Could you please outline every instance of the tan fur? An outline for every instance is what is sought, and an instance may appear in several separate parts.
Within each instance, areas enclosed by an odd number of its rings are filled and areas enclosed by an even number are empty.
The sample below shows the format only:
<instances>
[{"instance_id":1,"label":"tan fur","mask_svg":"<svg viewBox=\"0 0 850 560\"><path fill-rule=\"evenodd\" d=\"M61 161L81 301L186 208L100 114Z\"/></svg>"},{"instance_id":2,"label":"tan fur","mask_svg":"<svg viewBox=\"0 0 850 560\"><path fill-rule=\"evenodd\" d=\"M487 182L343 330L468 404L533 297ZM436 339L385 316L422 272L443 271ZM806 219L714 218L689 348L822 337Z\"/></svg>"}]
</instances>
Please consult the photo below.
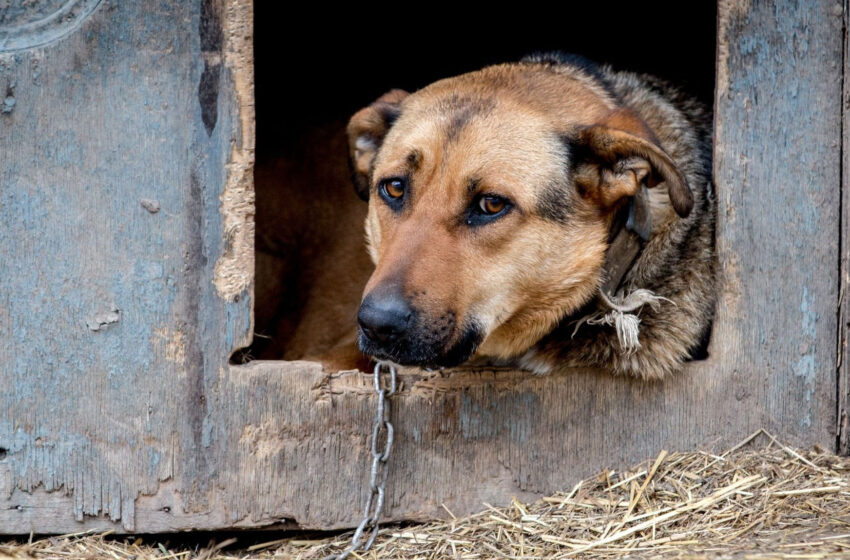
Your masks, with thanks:
<instances>
[{"instance_id":1,"label":"tan fur","mask_svg":"<svg viewBox=\"0 0 850 560\"><path fill-rule=\"evenodd\" d=\"M658 311L646 309L641 313L640 350L632 355L621 352L613 332L605 328L585 328L572 338L573 323L566 321L517 360L521 365L540 373L563 367L594 365L604 367L614 372L654 379L676 371L708 327L713 316L716 296L716 257L714 249L715 204L711 180L710 116L703 108L668 85L653 78L626 73L615 73L606 69L605 73L622 99L653 131L661 146L688 180L694 199L694 209L685 220L675 215L666 189L650 189L653 225L653 236L625 278L624 290L647 288L673 301L675 305L662 305Z\"/></svg>"},{"instance_id":2,"label":"tan fur","mask_svg":"<svg viewBox=\"0 0 850 560\"><path fill-rule=\"evenodd\" d=\"M394 220L388 207L373 202L367 227L371 246L376 247L376 270L365 289L367 293L375 286L401 276L408 296L427 313L438 315L448 308L460 310L457 321L462 322L469 312L492 333L480 351L499 357L509 357L533 344L559 321L566 310L577 308L592 296L604 255L608 221L596 218L597 210L588 205L580 211L594 218L565 232L562 227L530 214L539 193L531 186L539 187L564 175L562 146L552 132L551 121L535 109L515 100L512 94L499 98L499 108L467 124L451 153L443 151L445 122L431 107L428 94L445 95L444 86L455 92L458 87L449 82L422 91L417 103L404 106L405 115L394 125L375 163L373 175L379 177L402 174L412 145L423 154L411 215L402 221ZM468 198L464 179L475 174L480 175L480 190L507 195L525 210L525 216L518 211L470 238L466 227L455 223ZM577 103L584 110L603 110L592 102ZM468 87L490 87L489 82L469 81ZM553 253L571 257L552 260Z\"/></svg>"},{"instance_id":3,"label":"tan fur","mask_svg":"<svg viewBox=\"0 0 850 560\"><path fill-rule=\"evenodd\" d=\"M614 372L654 378L676 370L705 329L712 314L714 297L713 206L705 163L707 129L697 130L670 102L636 76L606 71L616 95L579 69L567 65L528 64L499 66L433 84L411 96L397 89L356 114L348 125L349 155L365 196L379 175L409 172L411 151L417 151L413 206L399 219L371 194L366 223L369 256L378 264L364 291L387 282L400 283L417 308L437 323L449 310L457 314L457 326L470 316L487 331L475 359L518 365L539 373L566 366L599 366ZM338 161L337 134L320 132L310 156L259 168L257 182L259 211L272 219L258 218L257 295L257 329L273 337L258 357L317 358L331 370L366 366L354 348L353 323L359 294L371 270L356 229L364 210L342 186L346 170ZM575 316L594 307L612 218L644 180L650 187L653 236L625 279L624 289L648 287L676 304L642 312L641 350L631 355L622 352L611 329L585 326L571 338ZM597 154L570 171L575 196L569 197L570 217L559 222L539 216L535 208L547 186L563 180L566 149L558 134L572 134ZM473 233L456 219L469 199L465 179L476 174L478 192L495 192L514 200L519 210ZM693 204L695 211L683 220L673 209L667 184L678 171L693 188L694 201L683 200L678 191L677 209ZM445 99L484 103L485 111L468 110L461 127L452 127L458 111L446 111ZM273 286L287 277L293 285L285 294ZM676 261L676 268L661 275L659 264Z\"/></svg>"},{"instance_id":4,"label":"tan fur","mask_svg":"<svg viewBox=\"0 0 850 560\"><path fill-rule=\"evenodd\" d=\"M330 370L366 366L354 347L354 327L359 295L385 282L399 282L415 305L434 322L452 310L459 325L472 316L487 332L474 358L521 366L540 373L564 366L599 366L614 372L655 378L676 370L708 326L714 303L713 201L705 162L710 155L700 108L640 76L603 70L609 84L572 65L543 62L501 65L435 83L412 95L395 89L355 115L348 124L348 151L361 195L366 196L379 174L404 171L411 150L420 151L412 209L398 219L372 195L367 211L350 190L339 129L322 130L301 141L310 149L286 160L258 165L257 332L270 338L258 338L255 357L322 360ZM631 355L622 352L611 329L584 326L573 339L574 320L595 308L612 219L642 182L649 184L653 236L625 278L623 289L648 288L676 303L641 312L641 350ZM597 155L568 170L573 190L568 218L559 222L541 217L535 209L548 186L564 178L566 153L561 134L571 134ZM515 201L519 210L473 233L456 219L467 201L464 178L478 174L478 192L494 191ZM451 101L484 103L486 110L467 112L463 125L453 130ZM665 188L677 171L692 188L693 201L683 199L681 190ZM365 213L368 258L362 246L362 225ZM695 210L684 220L674 209L682 210L692 204Z\"/></svg>"},{"instance_id":5,"label":"tan fur","mask_svg":"<svg viewBox=\"0 0 850 560\"><path fill-rule=\"evenodd\" d=\"M352 117L347 129L349 155L358 193L369 199L368 211L345 184L347 173L339 130L322 131L306 141L310 155L259 167L257 178L258 204L258 215L257 296L257 331L272 337L255 357L316 358L330 370L366 366L354 347L354 328L359 296L381 286L397 285L433 328L451 328L446 344L461 340L464 322L474 321L485 334L473 359L523 367L541 373L568 366L596 366L614 372L655 379L676 371L711 323L715 298L714 207L710 184L710 129L700 124L701 108L651 79L603 69L607 85L582 68L544 61L501 65L435 83L413 94L395 89ZM641 311L640 350L631 354L622 351L611 328L584 325L573 338L575 320L595 309L612 222L643 182L650 186L652 237L624 279L622 289L647 288L675 303ZM497 221L472 229L460 219L472 196L469 179L475 178L474 193L498 194L514 201L515 209ZM376 183L383 178L405 174L411 176L411 200L398 215L376 196ZM362 248L364 212L368 247ZM289 291L275 290L275 283L287 283Z\"/></svg>"},{"instance_id":6,"label":"tan fur","mask_svg":"<svg viewBox=\"0 0 850 560\"><path fill-rule=\"evenodd\" d=\"M523 63L502 65L434 83L410 96L396 90L356 115L348 126L350 148L356 174L370 192L366 228L369 250L376 267L363 293L388 284L402 286L405 296L434 323L449 310L457 315L457 325L473 320L485 333L475 357L519 364L541 373L555 367L593 365L648 378L659 377L678 368L705 330L712 316L714 300L713 204L705 168L705 146L699 144L706 132L691 130L684 115L633 75L605 71L616 93L579 68L567 64ZM575 339L565 334L565 324L597 295L613 216L644 181L652 188L650 203L654 225L653 236L624 280L627 288L647 287L676 304L642 314L641 350L629 356L619 349L613 333L589 327ZM473 230L458 219L470 201L469 181L475 177L475 192L496 194L514 201L517 208L497 221ZM374 192L381 177L410 176L410 198L401 214L392 211ZM536 211L547 189L571 181L576 195L564 194L570 218L557 220ZM660 274L661 263L668 262L688 231L696 233L696 243L686 249L687 260L672 274ZM592 157L568 170L564 136L573 137ZM390 111L395 119L391 124L382 118ZM461 338L458 325L450 340Z\"/></svg>"}]
</instances>

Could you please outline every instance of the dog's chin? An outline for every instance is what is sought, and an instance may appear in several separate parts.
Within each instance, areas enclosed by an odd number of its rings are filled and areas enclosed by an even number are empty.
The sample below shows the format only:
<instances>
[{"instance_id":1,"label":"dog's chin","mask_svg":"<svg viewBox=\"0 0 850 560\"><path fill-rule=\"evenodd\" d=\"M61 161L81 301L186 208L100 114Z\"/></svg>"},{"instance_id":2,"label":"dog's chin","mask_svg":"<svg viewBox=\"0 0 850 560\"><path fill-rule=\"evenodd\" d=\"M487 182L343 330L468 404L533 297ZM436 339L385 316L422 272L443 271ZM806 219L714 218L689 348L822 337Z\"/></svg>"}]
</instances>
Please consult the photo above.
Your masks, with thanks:
<instances>
[{"instance_id":1,"label":"dog's chin","mask_svg":"<svg viewBox=\"0 0 850 560\"><path fill-rule=\"evenodd\" d=\"M483 340L482 334L479 328L473 325L465 328L460 338L447 348L430 346L420 343L416 340L403 340L386 347L379 346L359 332L358 341L361 352L378 360L386 360L403 366L415 366L430 369L441 369L455 367L465 362L471 358Z\"/></svg>"}]
</instances>

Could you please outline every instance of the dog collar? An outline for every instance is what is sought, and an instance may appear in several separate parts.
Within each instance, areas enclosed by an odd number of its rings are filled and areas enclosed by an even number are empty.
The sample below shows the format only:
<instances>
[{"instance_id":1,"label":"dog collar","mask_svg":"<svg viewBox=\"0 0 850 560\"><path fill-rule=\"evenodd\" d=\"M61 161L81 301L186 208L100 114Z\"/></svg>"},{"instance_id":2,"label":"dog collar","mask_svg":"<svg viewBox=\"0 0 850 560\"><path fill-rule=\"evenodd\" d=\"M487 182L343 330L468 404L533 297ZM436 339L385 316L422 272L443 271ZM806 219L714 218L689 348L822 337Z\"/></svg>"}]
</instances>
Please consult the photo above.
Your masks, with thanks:
<instances>
[{"instance_id":1,"label":"dog collar","mask_svg":"<svg viewBox=\"0 0 850 560\"><path fill-rule=\"evenodd\" d=\"M642 184L640 189L631 199L624 219L622 214L615 220L609 237L610 241L603 268L604 274L604 280L600 290L609 297L614 295L620 287L623 279L634 263L643 248L643 243L649 240L651 232L651 216L649 203L648 188Z\"/></svg>"},{"instance_id":2,"label":"dog collar","mask_svg":"<svg viewBox=\"0 0 850 560\"><path fill-rule=\"evenodd\" d=\"M597 299L598 307L596 311L582 317L575 322L574 337L583 324L612 326L615 330L622 352L626 355L631 355L640 347L639 334L640 318L636 312L646 304L656 310L662 301L671 301L648 290L638 288L627 294L621 292L623 279L634 264L651 232L651 219L647 187L643 184L640 190L630 201L628 207L621 212L615 220L609 236L609 245L605 260L603 282Z\"/></svg>"}]
</instances>

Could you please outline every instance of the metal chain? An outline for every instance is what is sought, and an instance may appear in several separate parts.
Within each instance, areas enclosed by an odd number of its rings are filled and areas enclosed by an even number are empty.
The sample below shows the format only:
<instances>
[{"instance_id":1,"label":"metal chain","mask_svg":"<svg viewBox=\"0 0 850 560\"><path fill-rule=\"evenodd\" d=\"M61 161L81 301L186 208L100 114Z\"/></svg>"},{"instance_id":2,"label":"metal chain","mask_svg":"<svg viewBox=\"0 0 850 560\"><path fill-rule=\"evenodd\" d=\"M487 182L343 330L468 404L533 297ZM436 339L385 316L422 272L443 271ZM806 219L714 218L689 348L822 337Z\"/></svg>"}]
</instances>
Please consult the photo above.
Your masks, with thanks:
<instances>
[{"instance_id":1,"label":"metal chain","mask_svg":"<svg viewBox=\"0 0 850 560\"><path fill-rule=\"evenodd\" d=\"M378 362L374 369L374 388L377 395L377 406L372 433L371 452L373 457L370 474L370 494L365 507L363 519L353 535L351 545L344 551L338 554L328 556L324 560L344 560L353 552L358 551L365 552L369 550L377 537L380 517L384 505L387 474L386 464L393 444L394 430L390 418L390 397L397 392L397 373L394 365L388 362ZM389 373L388 387L381 387L381 373L385 367ZM379 440L382 433L386 436L383 449L379 449ZM369 532L368 540L362 542L365 532Z\"/></svg>"}]
</instances>

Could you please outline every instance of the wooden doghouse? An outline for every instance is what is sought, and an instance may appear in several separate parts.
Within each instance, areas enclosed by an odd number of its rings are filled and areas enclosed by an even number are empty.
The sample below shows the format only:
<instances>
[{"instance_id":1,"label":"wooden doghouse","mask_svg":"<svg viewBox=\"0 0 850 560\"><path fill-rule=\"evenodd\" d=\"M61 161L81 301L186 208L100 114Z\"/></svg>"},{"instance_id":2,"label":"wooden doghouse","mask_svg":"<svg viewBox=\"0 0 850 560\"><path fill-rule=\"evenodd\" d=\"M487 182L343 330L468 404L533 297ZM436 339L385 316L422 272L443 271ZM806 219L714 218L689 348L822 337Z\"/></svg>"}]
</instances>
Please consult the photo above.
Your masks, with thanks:
<instances>
[{"instance_id":1,"label":"wooden doghouse","mask_svg":"<svg viewBox=\"0 0 850 560\"><path fill-rule=\"evenodd\" d=\"M250 0L180 2L75 0L12 3L0 11L0 497L0 533L71 532L95 527L144 532L267 526L290 522L306 528L347 528L359 521L368 488L369 437L374 405L368 377L353 371L329 376L318 363L265 361L231 366L230 354L250 343L254 262L252 169L254 154L252 11ZM571 486L579 477L653 456L660 450L729 445L762 427L797 445L815 444L847 453L848 360L846 354L848 262L845 134L845 6L833 0L796 3L731 0L719 4L716 91L716 179L719 209L717 241L725 284L707 358L665 383L648 384L587 371L544 377L509 371L462 371L442 377L407 375L393 410L397 433L390 469L386 515L392 519L416 519L479 510L483 502L504 503L514 496L525 500Z\"/></svg>"}]
</instances>

